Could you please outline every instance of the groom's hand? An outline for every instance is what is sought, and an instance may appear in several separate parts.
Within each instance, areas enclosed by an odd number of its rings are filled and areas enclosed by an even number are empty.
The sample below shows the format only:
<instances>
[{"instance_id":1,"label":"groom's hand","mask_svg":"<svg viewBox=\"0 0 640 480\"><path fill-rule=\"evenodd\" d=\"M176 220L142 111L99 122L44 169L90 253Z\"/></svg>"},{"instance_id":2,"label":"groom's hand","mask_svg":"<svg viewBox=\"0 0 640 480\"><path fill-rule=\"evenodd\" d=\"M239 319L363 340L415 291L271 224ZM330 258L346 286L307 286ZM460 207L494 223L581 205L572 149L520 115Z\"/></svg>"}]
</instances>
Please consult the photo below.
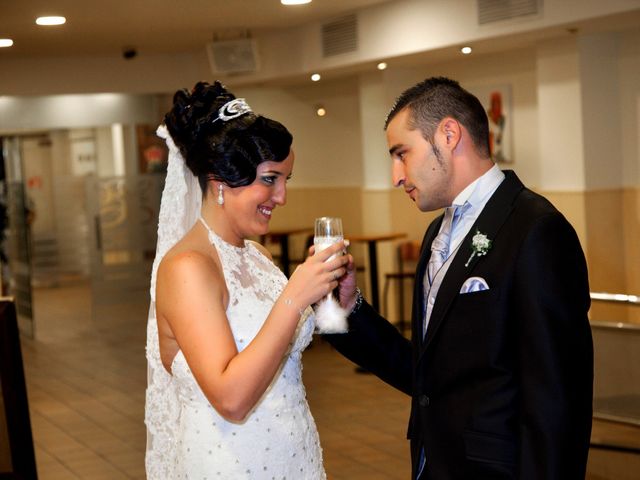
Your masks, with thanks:
<instances>
[{"instance_id":1,"label":"groom's hand","mask_svg":"<svg viewBox=\"0 0 640 480\"><path fill-rule=\"evenodd\" d=\"M347 312L351 312L356 302L356 290L357 286L356 277L356 269L353 257L345 251L345 255L348 257L348 262L345 267L347 272L339 279L338 293L339 295L339 302L342 308L344 308ZM349 244L347 239L344 244L347 248Z\"/></svg>"}]
</instances>

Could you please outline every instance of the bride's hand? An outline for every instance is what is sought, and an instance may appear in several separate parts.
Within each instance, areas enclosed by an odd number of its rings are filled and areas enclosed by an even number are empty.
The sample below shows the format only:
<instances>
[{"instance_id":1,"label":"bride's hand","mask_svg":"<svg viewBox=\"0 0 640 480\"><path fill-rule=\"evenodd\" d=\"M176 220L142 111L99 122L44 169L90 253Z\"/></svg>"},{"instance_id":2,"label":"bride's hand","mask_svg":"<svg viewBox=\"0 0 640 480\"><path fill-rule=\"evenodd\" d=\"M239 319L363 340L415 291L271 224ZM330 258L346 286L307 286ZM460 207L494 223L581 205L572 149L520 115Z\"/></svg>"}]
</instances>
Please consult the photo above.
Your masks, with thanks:
<instances>
[{"instance_id":1,"label":"bride's hand","mask_svg":"<svg viewBox=\"0 0 640 480\"><path fill-rule=\"evenodd\" d=\"M340 254L345 248L344 242L340 241L315 254L310 255L304 262L296 268L283 292L282 297L289 300L301 310L323 298L338 286L338 281L347 271L350 256ZM335 258L327 260L335 254Z\"/></svg>"},{"instance_id":2,"label":"bride's hand","mask_svg":"<svg viewBox=\"0 0 640 480\"><path fill-rule=\"evenodd\" d=\"M346 248L342 251L348 260L345 266L345 274L339 279L338 292L338 298L340 306L348 312L351 312L355 304L356 300L357 279L356 278L356 266L352 255L347 253ZM316 247L312 246L309 249L309 255L314 255ZM347 248L350 244L349 240L345 240L344 244Z\"/></svg>"}]
</instances>

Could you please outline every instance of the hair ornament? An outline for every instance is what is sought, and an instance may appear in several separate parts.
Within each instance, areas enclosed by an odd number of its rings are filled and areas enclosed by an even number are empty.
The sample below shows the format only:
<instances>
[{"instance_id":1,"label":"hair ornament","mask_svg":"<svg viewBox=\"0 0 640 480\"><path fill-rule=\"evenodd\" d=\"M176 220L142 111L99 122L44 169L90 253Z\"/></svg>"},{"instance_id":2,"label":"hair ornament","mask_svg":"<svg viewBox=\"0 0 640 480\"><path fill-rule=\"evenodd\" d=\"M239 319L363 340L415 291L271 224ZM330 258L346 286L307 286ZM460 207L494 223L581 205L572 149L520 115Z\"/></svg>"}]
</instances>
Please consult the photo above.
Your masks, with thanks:
<instances>
[{"instance_id":1,"label":"hair ornament","mask_svg":"<svg viewBox=\"0 0 640 480\"><path fill-rule=\"evenodd\" d=\"M226 103L219 109L217 117L213 121L221 120L225 122L238 117L246 113L252 112L251 108L246 102L244 98L237 98Z\"/></svg>"}]
</instances>

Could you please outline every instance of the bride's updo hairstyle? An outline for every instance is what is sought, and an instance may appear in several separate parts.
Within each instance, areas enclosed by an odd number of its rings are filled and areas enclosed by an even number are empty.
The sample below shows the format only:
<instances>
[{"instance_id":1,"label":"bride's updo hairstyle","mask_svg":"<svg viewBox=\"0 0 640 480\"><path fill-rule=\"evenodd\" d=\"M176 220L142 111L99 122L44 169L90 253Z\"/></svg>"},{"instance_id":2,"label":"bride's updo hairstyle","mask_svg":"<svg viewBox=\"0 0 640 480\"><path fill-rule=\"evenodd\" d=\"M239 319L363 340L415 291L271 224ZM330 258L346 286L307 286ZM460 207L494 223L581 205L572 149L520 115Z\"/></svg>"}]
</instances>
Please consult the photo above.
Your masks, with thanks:
<instances>
[{"instance_id":1,"label":"bride's updo hairstyle","mask_svg":"<svg viewBox=\"0 0 640 480\"><path fill-rule=\"evenodd\" d=\"M236 98L217 80L213 85L202 82L197 83L192 91L180 90L175 93L172 108L166 115L164 121L175 143L180 150L189 168L198 179L203 192L206 196L208 181L212 179L222 182L231 187L247 186L255 180L258 164L267 161L281 162L289 156L293 136L282 124L268 118L249 112L227 120L221 118L219 112L221 108Z\"/></svg>"}]
</instances>

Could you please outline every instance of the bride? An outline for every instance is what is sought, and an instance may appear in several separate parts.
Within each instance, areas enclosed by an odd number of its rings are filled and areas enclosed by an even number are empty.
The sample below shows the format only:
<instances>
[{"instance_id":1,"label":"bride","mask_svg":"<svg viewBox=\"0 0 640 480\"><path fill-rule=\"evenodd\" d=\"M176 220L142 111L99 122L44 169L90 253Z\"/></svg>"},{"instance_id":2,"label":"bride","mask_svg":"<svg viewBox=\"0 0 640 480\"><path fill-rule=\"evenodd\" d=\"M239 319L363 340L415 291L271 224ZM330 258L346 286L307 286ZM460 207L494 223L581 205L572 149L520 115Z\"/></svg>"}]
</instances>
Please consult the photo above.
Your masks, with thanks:
<instances>
[{"instance_id":1,"label":"bride","mask_svg":"<svg viewBox=\"0 0 640 480\"><path fill-rule=\"evenodd\" d=\"M219 83L198 83L191 92L177 91L172 108L157 131L169 146L169 165L160 211L157 252L151 280L151 303L147 333L148 382L145 419L148 433L146 465L148 479L209 478L326 479L317 431L308 407L301 377L301 353L310 341L314 327L310 306L336 287L350 257L346 255L327 260L345 246L341 242L309 257L293 274L289 282L271 260L266 249L246 238L267 233L273 209L286 202L286 181L291 175L294 159L291 134L279 122L254 114L243 99L237 99Z\"/></svg>"}]
</instances>

